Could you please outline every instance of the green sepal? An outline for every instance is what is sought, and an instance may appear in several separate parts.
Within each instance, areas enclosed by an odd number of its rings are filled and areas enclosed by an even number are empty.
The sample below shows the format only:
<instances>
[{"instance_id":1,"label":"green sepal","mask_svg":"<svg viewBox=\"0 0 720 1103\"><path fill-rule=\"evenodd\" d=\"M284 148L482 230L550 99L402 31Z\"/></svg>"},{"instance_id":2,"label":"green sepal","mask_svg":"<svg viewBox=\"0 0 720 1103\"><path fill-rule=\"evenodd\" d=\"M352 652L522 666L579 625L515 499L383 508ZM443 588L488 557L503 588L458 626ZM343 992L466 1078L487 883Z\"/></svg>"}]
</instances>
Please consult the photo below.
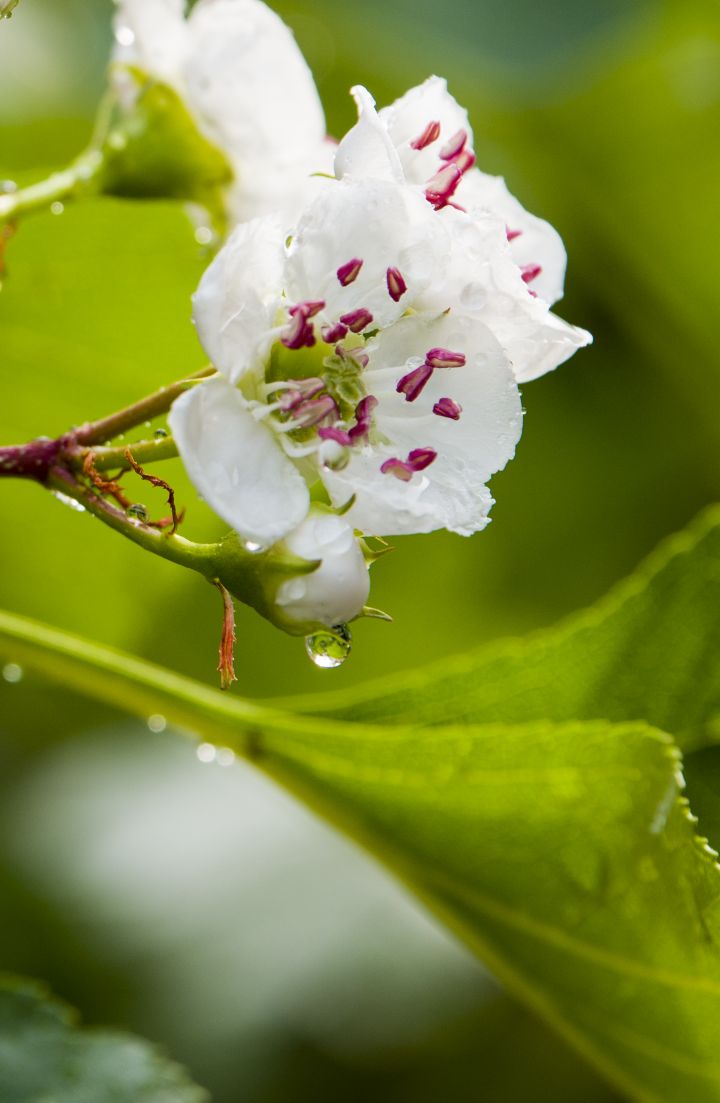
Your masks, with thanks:
<instances>
[{"instance_id":1,"label":"green sepal","mask_svg":"<svg viewBox=\"0 0 720 1103\"><path fill-rule=\"evenodd\" d=\"M130 198L161 198L178 199L196 203L206 208L217 231L222 233L226 228L224 189L233 181L233 170L222 152L203 136L178 93L167 84L153 79L136 67L121 65L122 73L133 86L134 95L130 107L113 94L105 104L94 142L104 160L101 189L105 194Z\"/></svg>"},{"instance_id":2,"label":"green sepal","mask_svg":"<svg viewBox=\"0 0 720 1103\"><path fill-rule=\"evenodd\" d=\"M272 548L268 553L267 562L267 570L285 575L299 576L313 573L321 564L322 560L308 560L294 555L287 550L274 552Z\"/></svg>"},{"instance_id":3,"label":"green sepal","mask_svg":"<svg viewBox=\"0 0 720 1103\"><path fill-rule=\"evenodd\" d=\"M389 553L395 550L393 546L389 545L385 540L380 537L364 538L360 537L358 541L363 555L369 568L380 559ZM381 546L377 547L371 546L369 542L370 539Z\"/></svg>"},{"instance_id":4,"label":"green sepal","mask_svg":"<svg viewBox=\"0 0 720 1103\"><path fill-rule=\"evenodd\" d=\"M213 547L206 574L210 581L222 583L235 599L255 609L258 613L277 627L294 636L304 636L319 630L327 630L326 626L314 621L300 622L288 617L276 600L280 586L290 578L310 574L320 566L320 560L306 560L291 553L281 541L266 550L255 552L249 551L236 532L231 532Z\"/></svg>"},{"instance_id":5,"label":"green sepal","mask_svg":"<svg viewBox=\"0 0 720 1103\"><path fill-rule=\"evenodd\" d=\"M392 623L394 619L391 615L379 609L368 606L364 606L359 616L369 618L378 619Z\"/></svg>"}]
</instances>

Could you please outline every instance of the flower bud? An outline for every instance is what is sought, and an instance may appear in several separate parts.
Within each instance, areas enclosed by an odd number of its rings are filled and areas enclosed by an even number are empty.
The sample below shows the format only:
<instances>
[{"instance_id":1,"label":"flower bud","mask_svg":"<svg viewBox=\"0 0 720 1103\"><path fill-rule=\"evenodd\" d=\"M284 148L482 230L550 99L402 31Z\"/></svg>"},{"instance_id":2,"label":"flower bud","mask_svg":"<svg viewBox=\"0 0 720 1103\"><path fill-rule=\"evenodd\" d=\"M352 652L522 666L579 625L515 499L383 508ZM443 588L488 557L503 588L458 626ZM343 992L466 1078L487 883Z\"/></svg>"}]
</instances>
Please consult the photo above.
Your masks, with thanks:
<instances>
[{"instance_id":1,"label":"flower bud","mask_svg":"<svg viewBox=\"0 0 720 1103\"><path fill-rule=\"evenodd\" d=\"M288 620L306 625L319 623L330 627L350 621L360 613L368 598L370 582L365 560L352 528L345 519L315 506L304 520L282 543L294 555L307 560L320 560L320 566L312 573L294 577L283 581L277 591L275 602Z\"/></svg>"}]
</instances>

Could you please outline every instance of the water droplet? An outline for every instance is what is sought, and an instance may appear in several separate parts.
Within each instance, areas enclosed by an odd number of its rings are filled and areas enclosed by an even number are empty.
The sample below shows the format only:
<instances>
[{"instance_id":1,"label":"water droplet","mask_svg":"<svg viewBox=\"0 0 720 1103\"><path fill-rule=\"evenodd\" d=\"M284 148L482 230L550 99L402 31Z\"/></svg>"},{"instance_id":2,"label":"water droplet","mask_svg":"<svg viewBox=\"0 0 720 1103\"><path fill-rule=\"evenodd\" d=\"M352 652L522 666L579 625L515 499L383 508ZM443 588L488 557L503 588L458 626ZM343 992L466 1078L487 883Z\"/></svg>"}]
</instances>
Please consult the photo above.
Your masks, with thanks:
<instances>
[{"instance_id":1,"label":"water droplet","mask_svg":"<svg viewBox=\"0 0 720 1103\"><path fill-rule=\"evenodd\" d=\"M151 428L151 422L152 421L148 420L144 422L144 427L148 429Z\"/></svg>"},{"instance_id":2,"label":"water droplet","mask_svg":"<svg viewBox=\"0 0 720 1103\"><path fill-rule=\"evenodd\" d=\"M305 644L307 654L314 665L325 669L336 668L342 665L350 653L352 637L347 625L339 625L330 630L322 631L306 637Z\"/></svg>"},{"instance_id":3,"label":"water droplet","mask_svg":"<svg viewBox=\"0 0 720 1103\"><path fill-rule=\"evenodd\" d=\"M167 719L161 714L153 714L147 718L147 726L150 731L154 733L162 733L167 727Z\"/></svg>"},{"instance_id":4,"label":"water droplet","mask_svg":"<svg viewBox=\"0 0 720 1103\"><path fill-rule=\"evenodd\" d=\"M63 203L59 201L55 201L50 205L50 210L53 215L58 216L64 213L65 208Z\"/></svg>"},{"instance_id":5,"label":"water droplet","mask_svg":"<svg viewBox=\"0 0 720 1103\"><path fill-rule=\"evenodd\" d=\"M155 438L160 439L167 438L168 434L167 430L163 428L157 428L154 433Z\"/></svg>"},{"instance_id":6,"label":"water droplet","mask_svg":"<svg viewBox=\"0 0 720 1103\"><path fill-rule=\"evenodd\" d=\"M7 683L16 684L20 682L24 675L23 669L19 664L11 662L6 664L3 668L2 673L3 678Z\"/></svg>"},{"instance_id":7,"label":"water droplet","mask_svg":"<svg viewBox=\"0 0 720 1103\"><path fill-rule=\"evenodd\" d=\"M8 179L0 181L0 194L11 194L17 191L18 186L16 182Z\"/></svg>"},{"instance_id":8,"label":"water droplet","mask_svg":"<svg viewBox=\"0 0 720 1103\"><path fill-rule=\"evenodd\" d=\"M256 553L261 551L263 546L259 543L251 541L245 541L244 546L245 550L251 553Z\"/></svg>"},{"instance_id":9,"label":"water droplet","mask_svg":"<svg viewBox=\"0 0 720 1103\"><path fill-rule=\"evenodd\" d=\"M131 27L125 26L118 26L115 31L115 37L118 44L125 47L129 47L133 45L135 41L135 34Z\"/></svg>"},{"instance_id":10,"label":"water droplet","mask_svg":"<svg viewBox=\"0 0 720 1103\"><path fill-rule=\"evenodd\" d=\"M216 749L212 744L206 743L201 743L196 750L196 755L199 761L204 764L208 764L214 762L216 758Z\"/></svg>"},{"instance_id":11,"label":"water droplet","mask_svg":"<svg viewBox=\"0 0 720 1103\"><path fill-rule=\"evenodd\" d=\"M85 512L85 508L81 503L57 490L50 491L55 498L55 499L77 512Z\"/></svg>"},{"instance_id":12,"label":"water droplet","mask_svg":"<svg viewBox=\"0 0 720 1103\"><path fill-rule=\"evenodd\" d=\"M194 235L195 240L198 244L203 246L211 244L214 239L214 234L211 228L206 226L200 226L196 228Z\"/></svg>"},{"instance_id":13,"label":"water droplet","mask_svg":"<svg viewBox=\"0 0 720 1103\"><path fill-rule=\"evenodd\" d=\"M144 522L147 521L149 514L147 509L142 503L132 503L126 510L127 516Z\"/></svg>"},{"instance_id":14,"label":"water droplet","mask_svg":"<svg viewBox=\"0 0 720 1103\"><path fill-rule=\"evenodd\" d=\"M232 749L223 747L216 750L216 762L222 767L230 767L235 763L236 757Z\"/></svg>"}]
</instances>

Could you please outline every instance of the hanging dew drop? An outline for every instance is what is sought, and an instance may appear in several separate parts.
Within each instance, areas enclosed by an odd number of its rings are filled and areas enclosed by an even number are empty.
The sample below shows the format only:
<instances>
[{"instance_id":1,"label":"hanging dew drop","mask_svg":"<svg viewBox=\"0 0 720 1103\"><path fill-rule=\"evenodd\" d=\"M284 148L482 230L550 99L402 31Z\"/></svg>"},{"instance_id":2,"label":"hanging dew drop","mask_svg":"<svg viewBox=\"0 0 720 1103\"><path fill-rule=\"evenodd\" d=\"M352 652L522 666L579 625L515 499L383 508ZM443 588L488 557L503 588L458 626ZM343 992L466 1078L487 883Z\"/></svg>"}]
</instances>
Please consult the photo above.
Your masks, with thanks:
<instances>
[{"instance_id":1,"label":"hanging dew drop","mask_svg":"<svg viewBox=\"0 0 720 1103\"><path fill-rule=\"evenodd\" d=\"M154 433L155 438L160 439L167 438L168 434L167 430L163 428L157 428Z\"/></svg>"},{"instance_id":2,"label":"hanging dew drop","mask_svg":"<svg viewBox=\"0 0 720 1103\"><path fill-rule=\"evenodd\" d=\"M332 669L341 666L347 658L351 650L352 642L351 633L346 625L339 625L330 630L318 632L306 637L305 644L307 654L313 664L322 669Z\"/></svg>"},{"instance_id":3,"label":"hanging dew drop","mask_svg":"<svg viewBox=\"0 0 720 1103\"><path fill-rule=\"evenodd\" d=\"M129 506L126 511L127 516L140 521L144 522L148 520L149 514L147 509L142 503L134 503Z\"/></svg>"}]
</instances>

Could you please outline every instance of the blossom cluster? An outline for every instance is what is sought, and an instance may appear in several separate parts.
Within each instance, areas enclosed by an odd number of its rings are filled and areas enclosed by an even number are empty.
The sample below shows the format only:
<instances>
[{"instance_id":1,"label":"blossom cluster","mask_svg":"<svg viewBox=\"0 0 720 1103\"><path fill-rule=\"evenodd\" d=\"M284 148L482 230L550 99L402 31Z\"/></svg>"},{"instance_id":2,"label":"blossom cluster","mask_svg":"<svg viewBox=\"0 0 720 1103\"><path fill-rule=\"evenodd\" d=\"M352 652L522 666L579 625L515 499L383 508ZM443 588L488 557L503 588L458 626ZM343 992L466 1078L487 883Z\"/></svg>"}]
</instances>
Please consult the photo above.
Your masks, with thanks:
<instances>
[{"instance_id":1,"label":"blossom cluster","mask_svg":"<svg viewBox=\"0 0 720 1103\"><path fill-rule=\"evenodd\" d=\"M286 26L259 0L199 0L186 19L182 0L118 0L116 63L146 71L181 93L200 131L222 151L234 170L229 202L235 227L202 278L194 300L194 318L200 340L217 373L176 400L168 419L177 447L197 491L252 550L282 542L321 564L316 574L288 582L278 599L290 619L333 626L360 614L367 596L367 574L359 538L447 530L468 536L486 526L493 501L487 481L512 458L522 430L521 384L552 370L592 339L588 333L565 322L550 310L563 293L566 257L561 238L547 222L527 212L499 178L480 171L468 116L438 76L431 77L379 112L366 88L354 87L359 120L335 146L325 138L323 113L310 73Z\"/></svg>"}]
</instances>

